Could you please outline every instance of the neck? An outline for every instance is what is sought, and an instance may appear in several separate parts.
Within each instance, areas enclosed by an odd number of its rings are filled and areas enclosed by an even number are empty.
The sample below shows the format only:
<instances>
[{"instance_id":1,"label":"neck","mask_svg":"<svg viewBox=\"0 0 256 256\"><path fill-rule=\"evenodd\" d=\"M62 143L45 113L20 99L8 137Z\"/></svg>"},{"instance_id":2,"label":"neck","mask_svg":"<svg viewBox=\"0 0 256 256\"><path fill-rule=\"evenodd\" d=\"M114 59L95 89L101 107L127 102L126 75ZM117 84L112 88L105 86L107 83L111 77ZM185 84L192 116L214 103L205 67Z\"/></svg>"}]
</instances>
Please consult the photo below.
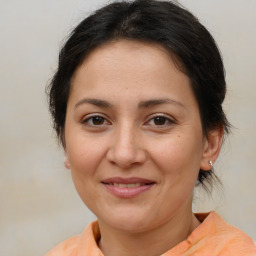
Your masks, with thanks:
<instances>
[{"instance_id":1,"label":"neck","mask_svg":"<svg viewBox=\"0 0 256 256\"><path fill-rule=\"evenodd\" d=\"M99 224L101 232L101 239L99 243L99 246L105 256L139 256L143 255L152 256L160 255L169 250L179 243L186 239L195 228L199 226L200 222L196 218L191 211L188 213L176 216L163 225L154 229L148 231L144 231L136 233L127 232L114 229L107 227L104 223L99 220Z\"/></svg>"}]
</instances>

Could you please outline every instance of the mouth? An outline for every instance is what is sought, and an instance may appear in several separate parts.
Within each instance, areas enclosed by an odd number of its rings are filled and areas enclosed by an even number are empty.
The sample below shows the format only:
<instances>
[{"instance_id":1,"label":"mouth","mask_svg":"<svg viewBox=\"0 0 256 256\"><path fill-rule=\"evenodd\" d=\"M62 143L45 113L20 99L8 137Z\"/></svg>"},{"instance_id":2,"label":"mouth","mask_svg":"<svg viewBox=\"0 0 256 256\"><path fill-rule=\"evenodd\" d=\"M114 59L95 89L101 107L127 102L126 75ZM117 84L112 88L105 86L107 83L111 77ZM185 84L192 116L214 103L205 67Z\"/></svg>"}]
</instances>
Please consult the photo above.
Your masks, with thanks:
<instances>
[{"instance_id":1,"label":"mouth","mask_svg":"<svg viewBox=\"0 0 256 256\"><path fill-rule=\"evenodd\" d=\"M104 183L107 185L111 185L115 187L124 188L129 188L138 187L146 185L150 185L149 184L143 183L132 183L128 184L118 183Z\"/></svg>"},{"instance_id":2,"label":"mouth","mask_svg":"<svg viewBox=\"0 0 256 256\"><path fill-rule=\"evenodd\" d=\"M115 177L107 179L106 179L101 182L108 191L115 196L122 198L130 198L135 197L145 192L150 190L156 183L155 181L139 178L134 177L130 178L126 178Z\"/></svg>"}]
</instances>

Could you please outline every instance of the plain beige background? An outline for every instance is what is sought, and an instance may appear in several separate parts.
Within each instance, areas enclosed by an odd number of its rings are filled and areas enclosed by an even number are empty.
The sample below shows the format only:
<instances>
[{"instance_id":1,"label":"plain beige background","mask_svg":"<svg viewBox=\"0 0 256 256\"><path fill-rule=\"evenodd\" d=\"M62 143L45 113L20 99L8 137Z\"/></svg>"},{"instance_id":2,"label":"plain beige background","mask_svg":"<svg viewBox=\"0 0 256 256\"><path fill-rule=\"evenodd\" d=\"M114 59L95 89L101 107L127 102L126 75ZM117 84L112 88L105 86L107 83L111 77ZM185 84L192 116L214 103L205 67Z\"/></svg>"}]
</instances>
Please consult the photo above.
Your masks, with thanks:
<instances>
[{"instance_id":1,"label":"plain beige background","mask_svg":"<svg viewBox=\"0 0 256 256\"><path fill-rule=\"evenodd\" d=\"M57 145L51 128L44 88L56 68L58 49L74 25L96 8L101 6L107 1L99 0L22 0L0 0L0 7L0 155L0 255L17 256L28 256L43 255L57 243L81 231L94 217L81 202L73 186L69 171L65 170L63 152ZM197 191L194 204L195 211L203 211L216 210L229 222L243 230L256 239L256 170L255 166L256 154L256 113L256 0L183 0L182 3L198 17L214 36L222 52L227 73L228 93L224 106L231 122L235 127L232 133L226 141L220 158L216 164L216 169L224 184L223 192L214 189L213 200L206 196L204 191Z\"/></svg>"}]
</instances>

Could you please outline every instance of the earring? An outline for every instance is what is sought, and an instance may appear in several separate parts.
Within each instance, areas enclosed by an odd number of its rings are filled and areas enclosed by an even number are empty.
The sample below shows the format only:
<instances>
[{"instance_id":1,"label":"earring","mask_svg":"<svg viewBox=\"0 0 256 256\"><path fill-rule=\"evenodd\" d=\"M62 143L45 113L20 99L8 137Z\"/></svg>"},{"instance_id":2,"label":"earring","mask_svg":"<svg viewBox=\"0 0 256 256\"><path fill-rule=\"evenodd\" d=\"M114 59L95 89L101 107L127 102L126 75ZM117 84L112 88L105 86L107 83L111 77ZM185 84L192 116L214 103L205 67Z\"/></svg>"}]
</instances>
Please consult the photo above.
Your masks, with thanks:
<instances>
[{"instance_id":1,"label":"earring","mask_svg":"<svg viewBox=\"0 0 256 256\"><path fill-rule=\"evenodd\" d=\"M208 162L208 164L212 167L213 167L213 163L210 159Z\"/></svg>"}]
</instances>

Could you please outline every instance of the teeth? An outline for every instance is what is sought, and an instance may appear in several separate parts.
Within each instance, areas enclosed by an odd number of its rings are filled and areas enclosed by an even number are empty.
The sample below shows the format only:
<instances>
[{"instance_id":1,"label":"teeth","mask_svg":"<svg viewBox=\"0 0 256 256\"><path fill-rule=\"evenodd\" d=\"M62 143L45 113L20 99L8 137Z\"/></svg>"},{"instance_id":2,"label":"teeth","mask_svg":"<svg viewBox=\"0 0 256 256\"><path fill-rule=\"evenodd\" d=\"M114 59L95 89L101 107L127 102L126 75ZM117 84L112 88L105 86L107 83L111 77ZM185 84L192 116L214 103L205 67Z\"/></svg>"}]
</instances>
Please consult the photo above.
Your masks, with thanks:
<instances>
[{"instance_id":1,"label":"teeth","mask_svg":"<svg viewBox=\"0 0 256 256\"><path fill-rule=\"evenodd\" d=\"M144 185L142 183L138 183L128 184L114 183L113 184L115 187L126 188L138 187Z\"/></svg>"}]
</instances>

